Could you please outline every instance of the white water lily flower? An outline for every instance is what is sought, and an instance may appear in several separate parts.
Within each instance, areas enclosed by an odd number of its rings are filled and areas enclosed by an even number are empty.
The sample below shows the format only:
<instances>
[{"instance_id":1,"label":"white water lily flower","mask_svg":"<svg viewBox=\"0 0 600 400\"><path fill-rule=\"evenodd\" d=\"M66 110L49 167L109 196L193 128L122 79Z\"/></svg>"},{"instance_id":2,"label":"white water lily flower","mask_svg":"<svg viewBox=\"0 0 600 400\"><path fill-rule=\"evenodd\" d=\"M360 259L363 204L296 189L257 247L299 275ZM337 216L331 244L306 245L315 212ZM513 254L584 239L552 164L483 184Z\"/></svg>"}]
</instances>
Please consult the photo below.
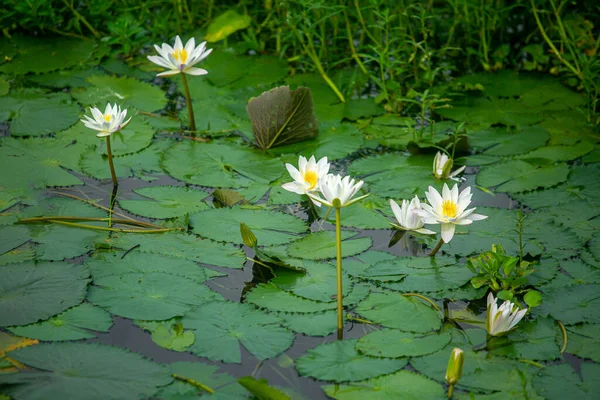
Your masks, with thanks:
<instances>
[{"instance_id":1,"label":"white water lily flower","mask_svg":"<svg viewBox=\"0 0 600 400\"><path fill-rule=\"evenodd\" d=\"M420 215L424 224L441 224L441 236L444 243L448 243L453 238L456 225L469 225L474 221L482 220L488 217L478 214L474 214L475 208L466 209L470 203L472 195L470 187L468 187L459 194L458 185L455 184L451 191L445 183L441 194L430 185L426 196L430 204L422 204L421 209L413 211Z\"/></svg>"},{"instance_id":2,"label":"white water lily flower","mask_svg":"<svg viewBox=\"0 0 600 400\"><path fill-rule=\"evenodd\" d=\"M453 159L449 157L446 153L437 152L433 162L433 174L436 178L441 179L449 179L458 180L460 179L455 177L462 172L463 172L466 167L467 166L463 166L453 172L451 172L453 165Z\"/></svg>"},{"instance_id":3,"label":"white water lily flower","mask_svg":"<svg viewBox=\"0 0 600 400\"><path fill-rule=\"evenodd\" d=\"M330 207L343 207L348 206L367 197L369 194L364 195L353 199L354 196L364 184L363 180L356 183L349 175L343 178L339 175L329 174L319 180L319 188L325 199L318 197L311 193L306 193L310 198L318 202L326 205Z\"/></svg>"},{"instance_id":4,"label":"white water lily flower","mask_svg":"<svg viewBox=\"0 0 600 400\"><path fill-rule=\"evenodd\" d=\"M126 109L122 110L116 103L112 107L109 102L103 114L98 108L90 107L93 119L86 115L84 115L85 120L81 119L85 126L91 129L98 131L97 137L105 137L124 128L131 120L131 116L126 122L127 111Z\"/></svg>"},{"instance_id":5,"label":"white water lily flower","mask_svg":"<svg viewBox=\"0 0 600 400\"><path fill-rule=\"evenodd\" d=\"M318 163L313 155L309 160L300 155L298 163L298 170L292 165L286 162L286 167L294 181L282 185L282 188L288 191L296 193L300 195L318 191L320 181L328 174L330 166L326 157L321 158ZM320 203L313 200L314 205L320 206Z\"/></svg>"},{"instance_id":6,"label":"white water lily flower","mask_svg":"<svg viewBox=\"0 0 600 400\"><path fill-rule=\"evenodd\" d=\"M173 48L168 43L163 43L161 47L154 45L160 56L148 56L148 59L152 62L169 70L156 75L159 76L166 76L175 75L180 73L184 73L192 75L203 75L208 73L208 71L193 66L207 57L212 51L212 49L206 49L206 41L196 47L194 38L189 39L184 47L181 40L177 35Z\"/></svg>"},{"instance_id":7,"label":"white water lily flower","mask_svg":"<svg viewBox=\"0 0 600 400\"><path fill-rule=\"evenodd\" d=\"M398 229L412 231L423 234L436 234L433 231L423 228L424 224L420 215L417 214L413 211L421 209L421 203L416 195L410 202L407 200L403 200L401 209L395 201L390 199L390 206L398 222L398 225L392 223L392 225Z\"/></svg>"},{"instance_id":8,"label":"white water lily flower","mask_svg":"<svg viewBox=\"0 0 600 400\"><path fill-rule=\"evenodd\" d=\"M499 307L497 307L497 298L496 300L491 292L490 292L487 298L487 315L486 328L489 335L494 336L499 336L508 332L514 328L527 312L526 308L521 310L514 304L507 300Z\"/></svg>"}]
</instances>

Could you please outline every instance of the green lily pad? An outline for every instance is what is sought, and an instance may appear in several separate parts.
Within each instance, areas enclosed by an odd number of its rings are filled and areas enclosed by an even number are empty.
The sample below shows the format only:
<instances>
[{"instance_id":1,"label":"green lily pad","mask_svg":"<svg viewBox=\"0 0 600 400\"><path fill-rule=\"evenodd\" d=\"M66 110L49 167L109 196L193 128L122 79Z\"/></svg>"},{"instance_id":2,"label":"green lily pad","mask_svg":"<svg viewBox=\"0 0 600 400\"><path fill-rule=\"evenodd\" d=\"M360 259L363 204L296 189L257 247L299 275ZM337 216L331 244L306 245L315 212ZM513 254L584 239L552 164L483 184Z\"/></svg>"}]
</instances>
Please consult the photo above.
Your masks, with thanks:
<instances>
[{"instance_id":1,"label":"green lily pad","mask_svg":"<svg viewBox=\"0 0 600 400\"><path fill-rule=\"evenodd\" d=\"M399 329L405 331L420 333L426 333L441 328L441 320L439 314L433 309L429 305L425 305L422 301L414 297L406 297L396 293L385 293L372 293L363 301L358 306L355 311L368 320L382 325L386 327Z\"/></svg>"},{"instance_id":2,"label":"green lily pad","mask_svg":"<svg viewBox=\"0 0 600 400\"><path fill-rule=\"evenodd\" d=\"M547 290L543 294L544 302L541 306L534 309L536 313L543 315L550 315L564 324L569 325L582 322L595 323L600 323L600 296L598 296L598 290L600 290L600 285L594 284L586 284L573 287L568 290L561 288Z\"/></svg>"},{"instance_id":3,"label":"green lily pad","mask_svg":"<svg viewBox=\"0 0 600 400\"><path fill-rule=\"evenodd\" d=\"M16 54L9 63L7 62L0 66L0 72L10 74L23 75L31 72L40 73L62 69L84 64L91 58L97 45L94 41L88 41L84 40L55 37L15 37L14 44L15 44Z\"/></svg>"},{"instance_id":4,"label":"green lily pad","mask_svg":"<svg viewBox=\"0 0 600 400\"><path fill-rule=\"evenodd\" d=\"M259 245L266 246L284 244L300 239L300 234L305 232L307 228L303 220L288 214L264 210L242 208L237 206L230 208L213 209L199 212L190 216L190 223L194 233L218 241L243 244L239 229L241 222L245 223L257 237Z\"/></svg>"},{"instance_id":5,"label":"green lily pad","mask_svg":"<svg viewBox=\"0 0 600 400\"><path fill-rule=\"evenodd\" d=\"M565 181L569 173L569 167L565 164L560 164L540 167L521 160L512 160L484 167L483 167L477 176L477 184L488 188L493 187L499 192L521 192L530 190L534 190L541 187L548 187L556 185Z\"/></svg>"},{"instance_id":6,"label":"green lily pad","mask_svg":"<svg viewBox=\"0 0 600 400\"><path fill-rule=\"evenodd\" d=\"M54 224L39 225L30 227L31 239L34 243L37 243L36 250L37 259L42 260L60 260L72 258L85 254L93 250L97 243L103 242L108 236L108 232L80 228L63 226Z\"/></svg>"},{"instance_id":7,"label":"green lily pad","mask_svg":"<svg viewBox=\"0 0 600 400\"><path fill-rule=\"evenodd\" d=\"M294 340L294 335L286 329L280 326L280 319L274 316L255 309L247 304L228 302L208 302L187 313L182 320L183 327L193 330L198 339L190 349L194 353L214 361L218 360L229 363L241 363L241 357L240 343L259 360L273 358L291 346Z\"/></svg>"},{"instance_id":8,"label":"green lily pad","mask_svg":"<svg viewBox=\"0 0 600 400\"><path fill-rule=\"evenodd\" d=\"M254 181L264 183L268 183L280 177L285 171L281 161L266 156L256 150L222 143L202 143L190 141L186 141L175 144L166 152L162 166L170 175L179 180L192 184L203 186L227 188L228 187L234 188L247 187Z\"/></svg>"},{"instance_id":9,"label":"green lily pad","mask_svg":"<svg viewBox=\"0 0 600 400\"><path fill-rule=\"evenodd\" d=\"M179 322L180 318L174 318L174 319L163 321L137 321L136 324L145 330L150 332L153 342L162 347L170 350L179 351L186 351L195 341L195 334L191 331L184 331L183 325Z\"/></svg>"},{"instance_id":10,"label":"green lily pad","mask_svg":"<svg viewBox=\"0 0 600 400\"><path fill-rule=\"evenodd\" d=\"M470 145L476 148L485 149L484 155L491 156L511 156L526 153L546 144L550 137L546 130L538 126L526 127L516 130L511 130L507 128L492 128L468 133L468 140Z\"/></svg>"},{"instance_id":11,"label":"green lily pad","mask_svg":"<svg viewBox=\"0 0 600 400\"><path fill-rule=\"evenodd\" d=\"M87 339L97 337L92 331L107 332L112 325L112 319L109 313L86 302L72 308L45 321L23 326L8 328L11 332L17 335L25 337L47 341L57 341Z\"/></svg>"},{"instance_id":12,"label":"green lily pad","mask_svg":"<svg viewBox=\"0 0 600 400\"><path fill-rule=\"evenodd\" d=\"M220 276L225 276L226 274L199 266L197 263L184 259L166 256L159 254L151 254L142 252L138 250L134 250L127 253L118 252L97 252L90 258L85 260L85 264L90 268L93 278L96 279L108 276L115 275L119 276L128 273L151 273L155 272L171 274L191 279L199 283L203 283L208 280Z\"/></svg>"},{"instance_id":13,"label":"green lily pad","mask_svg":"<svg viewBox=\"0 0 600 400\"><path fill-rule=\"evenodd\" d=\"M280 288L271 282L264 284L260 284L247 293L246 297L246 301L259 307L268 309L270 311L308 313L320 312L337 308L335 302L323 302L307 299L293 294Z\"/></svg>"},{"instance_id":14,"label":"green lily pad","mask_svg":"<svg viewBox=\"0 0 600 400\"><path fill-rule=\"evenodd\" d=\"M140 252L163 255L198 262L205 264L231 268L242 268L246 260L244 253L240 249L228 244L222 244L206 239L202 239L196 236L177 232L170 232L162 234L143 235L135 234L120 234L111 236L109 243L113 246L126 250L130 249L137 245Z\"/></svg>"},{"instance_id":15,"label":"green lily pad","mask_svg":"<svg viewBox=\"0 0 600 400\"><path fill-rule=\"evenodd\" d=\"M150 273L126 273L119 275L111 275L94 279L94 285L88 291L88 301L106 309L114 314L133 319L148 320L165 320L177 316L181 316L194 306L204 303L209 300L219 299L221 296L207 287L193 280L179 276L163 273L154 272Z\"/></svg>"},{"instance_id":16,"label":"green lily pad","mask_svg":"<svg viewBox=\"0 0 600 400\"><path fill-rule=\"evenodd\" d=\"M552 162L558 162L571 161L581 157L591 152L594 148L594 143L583 141L571 146L559 145L552 145L538 148L535 150L520 156L517 158L533 160L542 160Z\"/></svg>"},{"instance_id":17,"label":"green lily pad","mask_svg":"<svg viewBox=\"0 0 600 400\"><path fill-rule=\"evenodd\" d=\"M169 372L182 378L186 378L204 384L216 392L210 396L219 399L229 399L246 398L247 392L242 386L237 383L236 378L226 373L217 373L219 367L199 362L176 362L168 365ZM167 386L162 387L156 395L157 398L168 400L177 400L197 398L206 392L197 387L179 379L175 379L172 383Z\"/></svg>"},{"instance_id":18,"label":"green lily pad","mask_svg":"<svg viewBox=\"0 0 600 400\"><path fill-rule=\"evenodd\" d=\"M167 100L164 92L159 88L148 83L144 82L128 77L120 77L104 75L96 75L88 78L87 81L94 86L84 89L80 89L72 92L72 95L81 103L87 106L93 106L103 109L107 103L116 103L120 105L124 108L131 107L135 108L141 111L152 112L163 109L167 105Z\"/></svg>"},{"instance_id":19,"label":"green lily pad","mask_svg":"<svg viewBox=\"0 0 600 400\"><path fill-rule=\"evenodd\" d=\"M517 359L542 360L554 360L561 356L560 352L559 341L561 337L560 329L555 321L550 318L538 318L534 321L522 321L517 327L506 336L493 338L488 343L488 349L490 353Z\"/></svg>"},{"instance_id":20,"label":"green lily pad","mask_svg":"<svg viewBox=\"0 0 600 400\"><path fill-rule=\"evenodd\" d=\"M152 397L159 387L169 383L173 380L164 367L138 355L117 347L92 343L49 343L27 347L10 352L10 357L37 370L15 374L3 374L0 380L4 392L15 398L37 399L48 398L67 398L77 400L104 400L108 399Z\"/></svg>"},{"instance_id":21,"label":"green lily pad","mask_svg":"<svg viewBox=\"0 0 600 400\"><path fill-rule=\"evenodd\" d=\"M284 290L289 291L298 296L312 300L326 302L334 301L334 298L337 293L336 281L336 269L334 265L330 263L319 263L311 261L307 261L302 264L306 271L304 274L289 270L278 271L276 277L271 280L272 283ZM351 288L349 279L344 275L343 280L344 295L348 294Z\"/></svg>"},{"instance_id":22,"label":"green lily pad","mask_svg":"<svg viewBox=\"0 0 600 400\"><path fill-rule=\"evenodd\" d=\"M389 202L387 202L377 196L372 195L367 198L360 201L354 204L350 207L345 207L341 212L341 225L344 227L349 227L363 229L386 229L390 228L390 222L395 220L392 218L389 219L384 216L385 213L391 215L391 209L389 209ZM328 208L322 207L317 210L320 217L323 218L327 212ZM331 223L335 225L335 212L330 212L327 220Z\"/></svg>"},{"instance_id":23,"label":"green lily pad","mask_svg":"<svg viewBox=\"0 0 600 400\"><path fill-rule=\"evenodd\" d=\"M434 381L415 373L406 370L402 370L395 373L377 378L373 378L366 381L355 384L332 385L324 386L325 393L332 398L342 400L360 400L368 398L393 399L397 399L414 400L443 398L445 393L444 388L439 384Z\"/></svg>"},{"instance_id":24,"label":"green lily pad","mask_svg":"<svg viewBox=\"0 0 600 400\"><path fill-rule=\"evenodd\" d=\"M547 367L540 371L534 379L533 384L540 395L549 400L555 400L569 398L573 398L591 400L595 399L600 388L598 381L596 378L600 372L600 368L598 364L581 363L581 379L578 373L568 364L553 365Z\"/></svg>"},{"instance_id":25,"label":"green lily pad","mask_svg":"<svg viewBox=\"0 0 600 400\"><path fill-rule=\"evenodd\" d=\"M163 219L176 217L195 212L209 208L207 204L203 201L208 195L206 192L184 187L172 186L154 186L152 187L144 187L133 191L139 195L145 197L151 200L119 200L119 205L126 210L138 215L153 218Z\"/></svg>"},{"instance_id":26,"label":"green lily pad","mask_svg":"<svg viewBox=\"0 0 600 400\"><path fill-rule=\"evenodd\" d=\"M283 319L283 324L295 332L310 336L327 336L335 332L337 328L337 312L333 310L329 310L321 313L309 313L305 314L293 313L282 313L278 315Z\"/></svg>"},{"instance_id":27,"label":"green lily pad","mask_svg":"<svg viewBox=\"0 0 600 400\"><path fill-rule=\"evenodd\" d=\"M80 109L78 105L67 95L63 93L54 93L38 97L36 96L31 98L23 97L2 97L0 100L0 107L4 112L8 112L7 116L10 121L10 131L12 136L39 136L63 130L78 122ZM0 121L2 117L0 114Z\"/></svg>"},{"instance_id":28,"label":"green lily pad","mask_svg":"<svg viewBox=\"0 0 600 400\"><path fill-rule=\"evenodd\" d=\"M433 353L445 347L450 341L451 337L449 333L438 334L436 333L424 336L419 336L409 333L391 329L382 329L384 330L374 331L361 338L357 343L356 348L359 352L370 356L394 358L420 356Z\"/></svg>"},{"instance_id":29,"label":"green lily pad","mask_svg":"<svg viewBox=\"0 0 600 400\"><path fill-rule=\"evenodd\" d=\"M600 362L600 324L579 324L566 327L568 334L568 343L566 351L567 353L574 354L580 357L591 359L596 362Z\"/></svg>"},{"instance_id":30,"label":"green lily pad","mask_svg":"<svg viewBox=\"0 0 600 400\"><path fill-rule=\"evenodd\" d=\"M327 381L341 382L348 381L358 381L392 373L399 370L407 364L407 359L394 359L373 357L362 355L355 350L356 340L352 339L348 339L343 341L336 341L331 343L323 344L308 350L306 354L297 359L295 365L300 375L305 376L309 376L320 380Z\"/></svg>"},{"instance_id":31,"label":"green lily pad","mask_svg":"<svg viewBox=\"0 0 600 400\"><path fill-rule=\"evenodd\" d=\"M25 325L46 319L82 302L85 296L89 279L89 272L84 266L64 263L25 263L27 264L9 265L0 267L0 315L0 326L6 326Z\"/></svg>"},{"instance_id":32,"label":"green lily pad","mask_svg":"<svg viewBox=\"0 0 600 400\"><path fill-rule=\"evenodd\" d=\"M315 260L336 258L336 240L334 231L320 231L318 232L313 232L305 236L301 239L291 244L287 247L288 254L292 257L306 259L313 259ZM370 238L349 239L357 235L355 232L342 231L342 256L347 257L362 253L367 250L372 246L372 242Z\"/></svg>"}]
</instances>

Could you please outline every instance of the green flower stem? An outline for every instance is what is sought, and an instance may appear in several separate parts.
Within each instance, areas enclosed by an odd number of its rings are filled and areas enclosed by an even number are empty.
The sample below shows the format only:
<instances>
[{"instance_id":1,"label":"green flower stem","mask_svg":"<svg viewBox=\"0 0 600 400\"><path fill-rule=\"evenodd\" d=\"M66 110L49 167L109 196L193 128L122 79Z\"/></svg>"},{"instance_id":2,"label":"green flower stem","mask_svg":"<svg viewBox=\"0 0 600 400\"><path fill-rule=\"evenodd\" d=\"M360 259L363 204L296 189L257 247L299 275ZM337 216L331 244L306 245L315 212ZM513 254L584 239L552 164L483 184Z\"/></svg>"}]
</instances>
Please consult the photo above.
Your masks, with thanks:
<instances>
[{"instance_id":1,"label":"green flower stem","mask_svg":"<svg viewBox=\"0 0 600 400\"><path fill-rule=\"evenodd\" d=\"M437 311L441 313L442 312L438 306L430 299L425 296L415 293L405 293L401 295L405 297L415 297L419 298L428 303Z\"/></svg>"},{"instance_id":2,"label":"green flower stem","mask_svg":"<svg viewBox=\"0 0 600 400\"><path fill-rule=\"evenodd\" d=\"M192 379L181 376L177 374L172 374L173 378L189 384L204 390L205 391L211 394L215 394L215 390L203 384Z\"/></svg>"},{"instance_id":3,"label":"green flower stem","mask_svg":"<svg viewBox=\"0 0 600 400\"><path fill-rule=\"evenodd\" d=\"M337 339L342 341L343 337L343 310L342 265L342 261L341 216L340 207L335 207L336 213L336 255L337 261L336 265L337 281Z\"/></svg>"},{"instance_id":4,"label":"green flower stem","mask_svg":"<svg viewBox=\"0 0 600 400\"><path fill-rule=\"evenodd\" d=\"M106 222L110 221L110 218L81 217L73 216L47 216L45 217L26 218L18 221L20 223L48 222L49 221L65 221L69 222L80 221L89 221ZM141 221L135 221L124 219L112 218L112 223L119 224L135 226L151 228L156 228L163 229L163 227Z\"/></svg>"},{"instance_id":5,"label":"green flower stem","mask_svg":"<svg viewBox=\"0 0 600 400\"><path fill-rule=\"evenodd\" d=\"M192 136L194 136L196 131L195 118L192 103L191 96L189 91L189 87L187 81L187 77L186 79L185 73L182 72L181 75L185 93L187 104L188 113L188 117L190 122L190 129L192 132Z\"/></svg>"},{"instance_id":6,"label":"green flower stem","mask_svg":"<svg viewBox=\"0 0 600 400\"><path fill-rule=\"evenodd\" d=\"M450 384L448 387L448 394L447 396L450 400L453 396L454 384Z\"/></svg>"},{"instance_id":7,"label":"green flower stem","mask_svg":"<svg viewBox=\"0 0 600 400\"><path fill-rule=\"evenodd\" d=\"M135 229L129 229L106 227L98 226L83 224L74 223L65 221L57 220L47 220L50 222L79 228L88 229L108 231L118 232L125 233L162 233L172 231L178 228L172 228L150 229L141 229L143 228Z\"/></svg>"},{"instance_id":8,"label":"green flower stem","mask_svg":"<svg viewBox=\"0 0 600 400\"><path fill-rule=\"evenodd\" d=\"M561 332L563 336L563 345L561 349L560 348L560 353L563 354L566 349L568 342L568 338L566 330L564 325L563 324L560 320L555 321L557 322L560 328Z\"/></svg>"},{"instance_id":9,"label":"green flower stem","mask_svg":"<svg viewBox=\"0 0 600 400\"><path fill-rule=\"evenodd\" d=\"M434 248L428 255L429 256L435 256L442 246L444 244L443 239L440 239L436 246Z\"/></svg>"},{"instance_id":10,"label":"green flower stem","mask_svg":"<svg viewBox=\"0 0 600 400\"><path fill-rule=\"evenodd\" d=\"M110 135L106 137L107 155L112 179L114 187L118 187L118 183L114 167L112 154L110 140Z\"/></svg>"}]
</instances>

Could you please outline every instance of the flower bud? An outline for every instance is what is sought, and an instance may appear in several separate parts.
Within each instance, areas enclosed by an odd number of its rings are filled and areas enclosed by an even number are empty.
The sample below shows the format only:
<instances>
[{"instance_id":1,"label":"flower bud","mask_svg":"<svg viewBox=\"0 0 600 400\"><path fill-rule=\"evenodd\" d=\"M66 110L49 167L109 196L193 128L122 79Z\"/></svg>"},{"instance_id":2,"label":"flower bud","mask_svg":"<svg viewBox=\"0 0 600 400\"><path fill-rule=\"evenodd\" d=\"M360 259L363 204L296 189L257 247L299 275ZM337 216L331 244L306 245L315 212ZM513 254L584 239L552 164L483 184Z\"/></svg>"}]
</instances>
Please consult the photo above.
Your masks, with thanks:
<instances>
[{"instance_id":1,"label":"flower bud","mask_svg":"<svg viewBox=\"0 0 600 400\"><path fill-rule=\"evenodd\" d=\"M250 229L245 223L240 223L240 231L244 244L249 247L252 248L256 247L257 243L257 239L253 232Z\"/></svg>"},{"instance_id":2,"label":"flower bud","mask_svg":"<svg viewBox=\"0 0 600 400\"><path fill-rule=\"evenodd\" d=\"M459 348L454 348L451 354L448 364L445 378L449 385L454 385L458 383L462 375L463 366L464 362L464 352Z\"/></svg>"}]
</instances>

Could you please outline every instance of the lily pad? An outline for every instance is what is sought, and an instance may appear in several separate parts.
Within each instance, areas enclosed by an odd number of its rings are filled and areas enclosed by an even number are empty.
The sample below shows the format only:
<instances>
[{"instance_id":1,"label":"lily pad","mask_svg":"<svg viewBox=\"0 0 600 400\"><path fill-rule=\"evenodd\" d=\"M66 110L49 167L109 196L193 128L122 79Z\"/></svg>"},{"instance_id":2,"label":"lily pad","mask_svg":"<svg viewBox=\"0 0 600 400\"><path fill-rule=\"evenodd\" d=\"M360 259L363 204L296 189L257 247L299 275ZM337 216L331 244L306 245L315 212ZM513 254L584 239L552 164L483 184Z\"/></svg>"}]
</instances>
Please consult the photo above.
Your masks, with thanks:
<instances>
[{"instance_id":1,"label":"lily pad","mask_svg":"<svg viewBox=\"0 0 600 400\"><path fill-rule=\"evenodd\" d=\"M356 310L360 315L369 320L387 327L412 332L425 333L441 328L441 320L439 314L433 309L429 305L425 305L422 301L414 297L406 297L396 293L372 293L362 302L358 306Z\"/></svg>"},{"instance_id":2,"label":"lily pad","mask_svg":"<svg viewBox=\"0 0 600 400\"><path fill-rule=\"evenodd\" d=\"M489 352L495 354L517 359L542 360L553 360L560 357L559 338L561 337L560 330L557 323L552 318L538 318L534 321L522 321L514 331L510 332L507 336L492 338L488 343Z\"/></svg>"},{"instance_id":3,"label":"lily pad","mask_svg":"<svg viewBox=\"0 0 600 400\"><path fill-rule=\"evenodd\" d=\"M2 277L0 281L0 326L6 326L25 325L46 319L82 302L85 296L89 279L89 272L84 266L64 263L40 263L36 265L32 263L15 265L0 266L0 273Z\"/></svg>"},{"instance_id":4,"label":"lily pad","mask_svg":"<svg viewBox=\"0 0 600 400\"><path fill-rule=\"evenodd\" d=\"M596 362L600 362L600 324L579 324L566 327L568 334L568 343L566 352L584 358L589 358Z\"/></svg>"},{"instance_id":5,"label":"lily pad","mask_svg":"<svg viewBox=\"0 0 600 400\"><path fill-rule=\"evenodd\" d=\"M391 329L385 329L369 333L358 341L356 348L360 353L372 356L394 358L420 356L433 353L445 347L450 341L451 337L449 333L436 334L436 333L424 336L420 336L409 333Z\"/></svg>"},{"instance_id":6,"label":"lily pad","mask_svg":"<svg viewBox=\"0 0 600 400\"><path fill-rule=\"evenodd\" d=\"M256 150L222 143L204 143L185 141L173 145L165 154L164 160L162 165L170 175L179 180L189 183L202 186L227 188L228 187L234 188L247 187L254 181L264 183L268 183L280 177L285 171L281 161L266 156Z\"/></svg>"},{"instance_id":7,"label":"lily pad","mask_svg":"<svg viewBox=\"0 0 600 400\"><path fill-rule=\"evenodd\" d=\"M499 192L521 192L536 189L542 187L548 187L556 185L565 181L569 173L569 167L565 164L560 164L548 166L537 166L521 160L512 160L484 167L483 167L477 176L477 184L488 188L493 187Z\"/></svg>"},{"instance_id":8,"label":"lily pad","mask_svg":"<svg viewBox=\"0 0 600 400\"><path fill-rule=\"evenodd\" d=\"M171 382L172 378L163 366L121 348L98 344L84 343L47 343L11 351L9 357L38 370L13 374L4 374L0 379L4 392L16 398L32 399L63 398L78 400L97 400L150 397L161 387Z\"/></svg>"},{"instance_id":9,"label":"lily pad","mask_svg":"<svg viewBox=\"0 0 600 400\"><path fill-rule=\"evenodd\" d=\"M306 354L297 359L295 365L300 375L305 376L309 376L320 380L327 381L341 382L348 381L358 381L392 373L399 370L407 364L407 359L394 359L373 357L362 355L355 350L356 340L351 339L319 345L312 349L308 350Z\"/></svg>"},{"instance_id":10,"label":"lily pad","mask_svg":"<svg viewBox=\"0 0 600 400\"><path fill-rule=\"evenodd\" d=\"M214 361L218 360L229 363L241 363L240 343L259 360L271 359L291 346L294 340L294 335L280 325L280 318L265 313L245 304L229 302L210 302L198 307L186 314L182 321L185 328L193 330L197 338L190 351Z\"/></svg>"},{"instance_id":11,"label":"lily pad","mask_svg":"<svg viewBox=\"0 0 600 400\"><path fill-rule=\"evenodd\" d=\"M107 332L112 325L112 320L110 314L99 308L87 303L83 303L51 318L45 321L19 327L12 327L8 329L13 333L20 336L47 341L57 341L87 339L97 337L92 331Z\"/></svg>"},{"instance_id":12,"label":"lily pad","mask_svg":"<svg viewBox=\"0 0 600 400\"><path fill-rule=\"evenodd\" d=\"M240 249L228 244L222 244L206 239L202 239L194 235L175 232L170 232L162 234L143 235L133 234L120 234L112 236L109 243L113 246L127 251L136 245L142 253L158 254L222 267L233 268L242 268L246 260L244 253Z\"/></svg>"},{"instance_id":13,"label":"lily pad","mask_svg":"<svg viewBox=\"0 0 600 400\"><path fill-rule=\"evenodd\" d=\"M322 231L318 232L313 232L305 236L301 239L291 244L287 247L287 252L291 257L316 260L323 259L330 259L336 257L336 240L334 231ZM347 257L362 253L367 250L372 246L372 242L370 238L366 237L355 239L350 239L356 235L355 232L342 231L342 257Z\"/></svg>"},{"instance_id":14,"label":"lily pad","mask_svg":"<svg viewBox=\"0 0 600 400\"><path fill-rule=\"evenodd\" d=\"M600 289L600 285L594 284L585 284L573 287L567 291L563 288L551 289L544 292L544 303L539 307L534 309L536 313L544 315L550 315L564 324L569 325L582 322L595 323L600 323L600 298L598 295Z\"/></svg>"},{"instance_id":15,"label":"lily pad","mask_svg":"<svg viewBox=\"0 0 600 400\"><path fill-rule=\"evenodd\" d=\"M342 400L361 400L367 398L396 399L414 400L443 398L445 393L444 388L436 382L420 375L406 370L402 370L392 374L377 378L373 378L366 381L355 384L332 385L324 386L325 393L332 398Z\"/></svg>"},{"instance_id":16,"label":"lily pad","mask_svg":"<svg viewBox=\"0 0 600 400\"><path fill-rule=\"evenodd\" d=\"M208 195L208 193L190 188L173 186L152 186L134 190L134 192L149 199L150 200L119 200L119 205L123 208L135 214L147 217L161 219L172 218L195 212L209 208L207 204L203 201Z\"/></svg>"},{"instance_id":17,"label":"lily pad","mask_svg":"<svg viewBox=\"0 0 600 400\"><path fill-rule=\"evenodd\" d=\"M600 366L596 364L581 363L581 378L569 364L552 365L545 368L534 378L533 383L539 394L550 400L555 400L569 398L573 398L589 400L595 399L600 387L596 378L600 372Z\"/></svg>"},{"instance_id":18,"label":"lily pad","mask_svg":"<svg viewBox=\"0 0 600 400\"><path fill-rule=\"evenodd\" d=\"M272 211L242 208L237 206L230 208L215 209L199 212L190 216L190 223L195 233L213 240L243 244L239 231L240 223L245 223L257 237L259 245L266 246L284 244L300 239L300 234L306 231L307 227L301 219L291 215Z\"/></svg>"},{"instance_id":19,"label":"lily pad","mask_svg":"<svg viewBox=\"0 0 600 400\"><path fill-rule=\"evenodd\" d=\"M177 316L181 316L194 306L204 303L209 300L219 299L221 296L207 287L193 280L179 276L163 273L154 272L150 273L126 273L119 275L111 275L94 279L94 286L90 287L88 294L88 300L92 303L109 310L111 313L133 319L148 320L165 320Z\"/></svg>"}]
</instances>

